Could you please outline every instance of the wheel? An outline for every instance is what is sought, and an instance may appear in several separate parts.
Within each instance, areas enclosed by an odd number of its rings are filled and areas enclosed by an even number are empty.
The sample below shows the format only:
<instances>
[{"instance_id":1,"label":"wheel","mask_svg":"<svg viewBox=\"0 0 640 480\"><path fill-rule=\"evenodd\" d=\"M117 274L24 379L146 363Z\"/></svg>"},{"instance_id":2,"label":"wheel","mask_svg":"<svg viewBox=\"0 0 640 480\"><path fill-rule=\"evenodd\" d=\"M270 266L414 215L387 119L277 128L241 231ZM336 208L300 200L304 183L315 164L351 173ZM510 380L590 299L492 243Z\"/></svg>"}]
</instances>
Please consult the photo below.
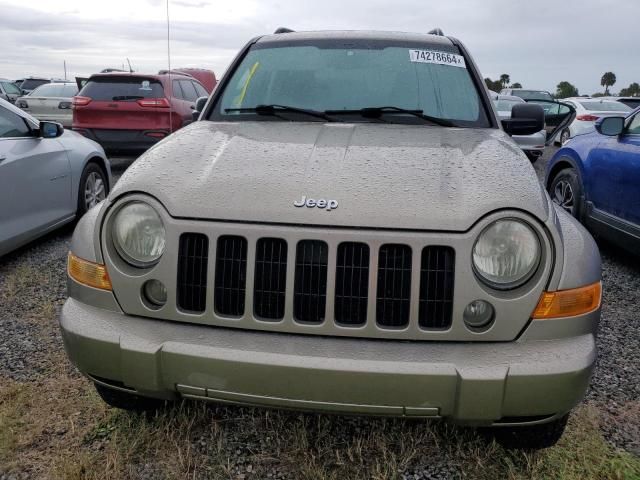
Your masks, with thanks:
<instances>
[{"instance_id":1,"label":"wheel","mask_svg":"<svg viewBox=\"0 0 640 480\"><path fill-rule=\"evenodd\" d=\"M551 447L555 445L564 433L569 415L568 414L552 422L541 424L520 426L516 427L494 427L485 431L489 436L506 449L531 450L537 450Z\"/></svg>"},{"instance_id":2,"label":"wheel","mask_svg":"<svg viewBox=\"0 0 640 480\"><path fill-rule=\"evenodd\" d=\"M561 134L560 137L560 144L563 145L570 139L570 132L568 129L564 129Z\"/></svg>"},{"instance_id":3,"label":"wheel","mask_svg":"<svg viewBox=\"0 0 640 480\"><path fill-rule=\"evenodd\" d=\"M85 167L81 176L79 186L77 212L77 218L81 217L91 208L106 198L108 191L108 186L106 174L96 163L90 162Z\"/></svg>"},{"instance_id":4,"label":"wheel","mask_svg":"<svg viewBox=\"0 0 640 480\"><path fill-rule=\"evenodd\" d=\"M93 383L97 392L104 402L112 407L138 413L152 413L165 407L166 401L158 399L145 397L106 387L97 383Z\"/></svg>"},{"instance_id":5,"label":"wheel","mask_svg":"<svg viewBox=\"0 0 640 480\"><path fill-rule=\"evenodd\" d=\"M558 172L553 179L549 188L549 194L553 202L559 205L566 211L576 218L580 218L582 207L581 202L583 191L581 183L576 170L572 168L567 168Z\"/></svg>"},{"instance_id":6,"label":"wheel","mask_svg":"<svg viewBox=\"0 0 640 480\"><path fill-rule=\"evenodd\" d=\"M531 162L531 163L535 163L542 153L539 151L529 151L529 150L524 152L527 157Z\"/></svg>"}]
</instances>

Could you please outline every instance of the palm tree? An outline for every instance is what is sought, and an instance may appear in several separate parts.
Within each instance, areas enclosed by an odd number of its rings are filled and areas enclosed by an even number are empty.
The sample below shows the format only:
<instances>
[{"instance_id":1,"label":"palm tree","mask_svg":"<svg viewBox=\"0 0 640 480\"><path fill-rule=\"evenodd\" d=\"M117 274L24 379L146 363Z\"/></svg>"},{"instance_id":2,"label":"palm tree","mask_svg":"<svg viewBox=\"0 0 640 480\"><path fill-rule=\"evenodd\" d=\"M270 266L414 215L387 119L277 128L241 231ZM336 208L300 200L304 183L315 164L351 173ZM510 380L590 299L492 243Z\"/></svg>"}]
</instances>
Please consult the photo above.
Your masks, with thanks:
<instances>
[{"instance_id":1,"label":"palm tree","mask_svg":"<svg viewBox=\"0 0 640 480\"><path fill-rule=\"evenodd\" d=\"M616 75L612 72L605 72L602 77L601 80L601 86L605 87L605 95L609 95L609 87L614 85L616 82Z\"/></svg>"},{"instance_id":2,"label":"palm tree","mask_svg":"<svg viewBox=\"0 0 640 480\"><path fill-rule=\"evenodd\" d=\"M502 74L500 77L500 81L502 85L503 88L506 88L508 85L510 81L510 76L507 74Z\"/></svg>"}]
</instances>

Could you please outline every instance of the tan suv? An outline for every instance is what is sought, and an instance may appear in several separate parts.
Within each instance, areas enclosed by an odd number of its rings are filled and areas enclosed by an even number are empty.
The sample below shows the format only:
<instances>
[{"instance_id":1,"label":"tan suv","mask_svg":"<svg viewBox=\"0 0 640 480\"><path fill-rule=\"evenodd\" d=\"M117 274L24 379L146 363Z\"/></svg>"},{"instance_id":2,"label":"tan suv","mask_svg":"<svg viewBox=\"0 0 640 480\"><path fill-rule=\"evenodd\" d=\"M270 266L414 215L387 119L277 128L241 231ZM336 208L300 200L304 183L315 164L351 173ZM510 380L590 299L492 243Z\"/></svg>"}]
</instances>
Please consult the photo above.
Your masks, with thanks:
<instances>
[{"instance_id":1,"label":"tan suv","mask_svg":"<svg viewBox=\"0 0 640 480\"><path fill-rule=\"evenodd\" d=\"M458 423L496 427L497 437L517 447L550 446L560 437L568 414L586 391L596 355L595 334L600 314L600 257L593 239L574 219L552 203L538 182L531 164L507 134L527 135L544 128L541 107L516 104L509 119L499 122L472 58L458 40L438 35L367 32L281 33L254 39L242 50L202 110L199 120L152 147L126 172L102 205L88 213L76 227L69 256L69 297L62 312L61 325L66 348L73 363L94 382L102 398L111 405L134 410L157 407L157 401L190 398L219 402L332 412L448 419Z\"/></svg>"}]
</instances>

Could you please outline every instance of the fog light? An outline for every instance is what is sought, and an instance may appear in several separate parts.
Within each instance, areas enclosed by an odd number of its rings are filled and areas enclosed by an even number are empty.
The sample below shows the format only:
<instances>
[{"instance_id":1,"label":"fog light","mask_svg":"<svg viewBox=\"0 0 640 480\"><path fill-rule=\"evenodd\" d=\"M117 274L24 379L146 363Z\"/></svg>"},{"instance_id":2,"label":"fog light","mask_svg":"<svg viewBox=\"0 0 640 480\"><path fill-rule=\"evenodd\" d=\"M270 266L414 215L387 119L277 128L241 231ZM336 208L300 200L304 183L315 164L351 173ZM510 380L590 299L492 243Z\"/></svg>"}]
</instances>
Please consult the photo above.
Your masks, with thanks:
<instances>
[{"instance_id":1,"label":"fog light","mask_svg":"<svg viewBox=\"0 0 640 480\"><path fill-rule=\"evenodd\" d=\"M157 280L148 280L143 286L143 297L146 302L150 308L160 308L165 305L167 298L167 292L166 288L163 283Z\"/></svg>"},{"instance_id":2,"label":"fog light","mask_svg":"<svg viewBox=\"0 0 640 480\"><path fill-rule=\"evenodd\" d=\"M467 326L472 329L480 329L485 328L493 321L494 315L494 310L491 304L483 300L475 300L468 304L465 309L463 315L464 320Z\"/></svg>"}]
</instances>

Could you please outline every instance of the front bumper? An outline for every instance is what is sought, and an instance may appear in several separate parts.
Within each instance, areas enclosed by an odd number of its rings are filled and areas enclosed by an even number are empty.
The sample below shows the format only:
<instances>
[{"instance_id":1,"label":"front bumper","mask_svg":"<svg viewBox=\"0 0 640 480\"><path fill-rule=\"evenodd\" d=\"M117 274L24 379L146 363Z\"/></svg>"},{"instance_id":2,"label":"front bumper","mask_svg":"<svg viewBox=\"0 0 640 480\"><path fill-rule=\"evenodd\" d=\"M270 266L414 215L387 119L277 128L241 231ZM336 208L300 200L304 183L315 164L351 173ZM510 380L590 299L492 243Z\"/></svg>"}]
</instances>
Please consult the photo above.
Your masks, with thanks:
<instances>
[{"instance_id":1,"label":"front bumper","mask_svg":"<svg viewBox=\"0 0 640 480\"><path fill-rule=\"evenodd\" d=\"M159 134L166 136L170 133L165 129L149 130L140 130L88 129L77 127L72 129L101 145L105 151L111 152L136 153L144 151L154 145L164 137L160 138L148 135Z\"/></svg>"},{"instance_id":2,"label":"front bumper","mask_svg":"<svg viewBox=\"0 0 640 480\"><path fill-rule=\"evenodd\" d=\"M66 349L72 362L85 374L112 387L159 398L189 397L242 404L334 412L399 416L446 417L457 422L479 425L526 423L532 421L544 421L567 412L580 401L586 391L596 355L594 336L589 334L555 340L493 343L418 342L340 338L262 332L202 326L142 318L96 308L69 297L61 313L61 328Z\"/></svg>"}]
</instances>

